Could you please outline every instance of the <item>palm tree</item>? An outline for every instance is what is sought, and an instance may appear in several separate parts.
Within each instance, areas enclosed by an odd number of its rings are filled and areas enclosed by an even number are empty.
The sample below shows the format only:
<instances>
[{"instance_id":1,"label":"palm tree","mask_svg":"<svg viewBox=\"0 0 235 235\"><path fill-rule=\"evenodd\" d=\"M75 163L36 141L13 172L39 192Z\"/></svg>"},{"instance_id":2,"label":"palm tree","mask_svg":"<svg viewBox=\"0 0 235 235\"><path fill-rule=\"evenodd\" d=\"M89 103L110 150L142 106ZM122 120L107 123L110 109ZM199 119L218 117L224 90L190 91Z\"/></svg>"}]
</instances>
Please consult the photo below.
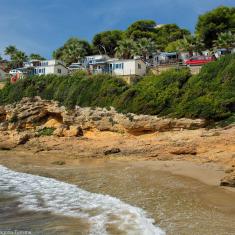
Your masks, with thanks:
<instances>
[{"instance_id":1,"label":"palm tree","mask_svg":"<svg viewBox=\"0 0 235 235\"><path fill-rule=\"evenodd\" d=\"M178 51L183 52L189 52L189 53L192 57L193 53L193 52L197 52L201 53L204 48L204 45L202 41L198 38L194 36L190 35L186 36L182 39L178 40L177 47Z\"/></svg>"},{"instance_id":2,"label":"palm tree","mask_svg":"<svg viewBox=\"0 0 235 235\"><path fill-rule=\"evenodd\" d=\"M70 38L66 43L62 52L62 54L61 58L66 64L70 64L76 62L80 59L84 57L86 54L86 50L83 45L82 42L75 38Z\"/></svg>"},{"instance_id":3,"label":"palm tree","mask_svg":"<svg viewBox=\"0 0 235 235\"><path fill-rule=\"evenodd\" d=\"M232 31L227 31L229 32L224 32L219 34L217 40L214 41L214 47L215 49L224 48L228 50L228 51L235 46L235 35L230 32Z\"/></svg>"},{"instance_id":4,"label":"palm tree","mask_svg":"<svg viewBox=\"0 0 235 235\"><path fill-rule=\"evenodd\" d=\"M142 57L146 60L147 60L149 56L153 54L153 53L157 51L157 46L156 44L152 39L148 38L142 38L138 40L136 46L136 55L138 55Z\"/></svg>"},{"instance_id":5,"label":"palm tree","mask_svg":"<svg viewBox=\"0 0 235 235\"><path fill-rule=\"evenodd\" d=\"M13 55L16 54L17 50L18 51L16 47L12 45L11 45L7 47L6 47L4 51L5 55L7 55L11 57L11 59Z\"/></svg>"},{"instance_id":6,"label":"palm tree","mask_svg":"<svg viewBox=\"0 0 235 235\"><path fill-rule=\"evenodd\" d=\"M80 59L84 57L86 52L82 46L82 45L75 43L73 43L66 47L64 51L62 56L62 60L68 64L70 64L74 62L76 62Z\"/></svg>"},{"instance_id":7,"label":"palm tree","mask_svg":"<svg viewBox=\"0 0 235 235\"><path fill-rule=\"evenodd\" d=\"M64 45L53 52L53 58L62 60L68 65L75 62L78 62L79 59L83 58L92 51L89 43L83 40L81 40L77 38L72 37L66 41Z\"/></svg>"},{"instance_id":8,"label":"palm tree","mask_svg":"<svg viewBox=\"0 0 235 235\"><path fill-rule=\"evenodd\" d=\"M13 55L12 56L12 63L13 63L15 67L21 67L23 66L23 62L27 61L28 59L27 55L23 52L22 51L18 51Z\"/></svg>"},{"instance_id":9,"label":"palm tree","mask_svg":"<svg viewBox=\"0 0 235 235\"><path fill-rule=\"evenodd\" d=\"M122 40L117 43L117 47L115 48L116 54L117 57L119 58L128 59L133 58L133 57L136 53L136 43L131 39L124 39Z\"/></svg>"},{"instance_id":10,"label":"palm tree","mask_svg":"<svg viewBox=\"0 0 235 235\"><path fill-rule=\"evenodd\" d=\"M10 67L12 68L21 67L23 66L23 62L27 61L28 58L26 54L23 52L17 49L15 46L11 45L7 47L6 47L4 52L6 56L7 55L10 56L11 61L10 63Z\"/></svg>"}]
</instances>

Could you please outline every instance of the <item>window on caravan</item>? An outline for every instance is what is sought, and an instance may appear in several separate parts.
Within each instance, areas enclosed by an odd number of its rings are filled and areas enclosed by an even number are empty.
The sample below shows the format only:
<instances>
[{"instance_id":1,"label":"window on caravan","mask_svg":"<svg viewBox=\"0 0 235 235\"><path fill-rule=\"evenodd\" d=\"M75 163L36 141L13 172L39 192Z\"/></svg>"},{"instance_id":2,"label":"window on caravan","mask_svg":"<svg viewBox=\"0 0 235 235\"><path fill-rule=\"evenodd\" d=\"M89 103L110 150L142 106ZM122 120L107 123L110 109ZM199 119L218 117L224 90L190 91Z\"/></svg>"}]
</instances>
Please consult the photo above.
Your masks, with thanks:
<instances>
[{"instance_id":1,"label":"window on caravan","mask_svg":"<svg viewBox=\"0 0 235 235\"><path fill-rule=\"evenodd\" d=\"M42 61L44 62L41 62L41 66L48 66L48 61L46 62Z\"/></svg>"},{"instance_id":2,"label":"window on caravan","mask_svg":"<svg viewBox=\"0 0 235 235\"><path fill-rule=\"evenodd\" d=\"M123 63L118 63L120 64L115 64L115 69L123 69L124 65Z\"/></svg>"}]
</instances>

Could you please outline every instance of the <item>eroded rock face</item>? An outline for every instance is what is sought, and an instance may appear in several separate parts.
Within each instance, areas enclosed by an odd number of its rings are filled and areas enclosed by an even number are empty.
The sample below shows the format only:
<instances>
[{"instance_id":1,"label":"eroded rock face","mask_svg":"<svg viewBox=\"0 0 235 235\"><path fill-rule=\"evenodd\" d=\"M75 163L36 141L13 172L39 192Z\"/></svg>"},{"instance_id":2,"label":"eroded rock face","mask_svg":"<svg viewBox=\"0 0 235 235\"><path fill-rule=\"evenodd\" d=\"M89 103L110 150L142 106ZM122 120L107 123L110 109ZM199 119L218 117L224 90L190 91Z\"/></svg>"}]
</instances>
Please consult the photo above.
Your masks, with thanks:
<instances>
[{"instance_id":1,"label":"eroded rock face","mask_svg":"<svg viewBox=\"0 0 235 235\"><path fill-rule=\"evenodd\" d=\"M56 129L53 135L62 136L80 136L83 130L96 129L100 131L126 132L137 135L152 132L185 129L192 129L201 128L206 125L205 121L200 119L195 120L187 119L180 119L160 118L156 116L125 114L118 113L114 108L107 109L105 108L86 108L76 107L72 110L68 110L55 101L51 101L43 100L39 97L32 98L24 98L19 102L15 104L0 107L0 130L15 130L19 131L26 130L36 130L38 126L43 126L47 128L52 128Z\"/></svg>"},{"instance_id":2,"label":"eroded rock face","mask_svg":"<svg viewBox=\"0 0 235 235\"><path fill-rule=\"evenodd\" d=\"M24 98L18 103L11 105L7 105L4 107L4 111L0 109L0 113L1 112L5 113L5 121L6 121L11 124L11 130L16 129L28 129L29 126L31 130L33 126L36 126L46 122L47 121L53 118L61 122L63 121L63 117L60 115L65 112L65 110L62 106L61 108L58 103L53 101L45 101L40 99L42 98L38 97L33 97L35 98ZM1 113L0 114L1 117Z\"/></svg>"}]
</instances>

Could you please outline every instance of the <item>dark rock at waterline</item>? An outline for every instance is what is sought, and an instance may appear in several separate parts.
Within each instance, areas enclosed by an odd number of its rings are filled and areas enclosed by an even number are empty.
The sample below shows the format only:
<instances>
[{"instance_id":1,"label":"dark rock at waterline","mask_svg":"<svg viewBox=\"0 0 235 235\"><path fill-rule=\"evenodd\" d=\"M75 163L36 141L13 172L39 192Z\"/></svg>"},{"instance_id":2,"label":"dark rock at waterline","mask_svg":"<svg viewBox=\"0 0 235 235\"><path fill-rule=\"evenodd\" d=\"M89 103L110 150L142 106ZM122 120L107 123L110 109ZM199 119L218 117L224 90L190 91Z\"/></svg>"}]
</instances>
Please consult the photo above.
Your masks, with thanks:
<instances>
[{"instance_id":1,"label":"dark rock at waterline","mask_svg":"<svg viewBox=\"0 0 235 235\"><path fill-rule=\"evenodd\" d=\"M232 174L227 175L222 179L221 180L220 186L222 186L235 187L235 172L230 173Z\"/></svg>"},{"instance_id":2,"label":"dark rock at waterline","mask_svg":"<svg viewBox=\"0 0 235 235\"><path fill-rule=\"evenodd\" d=\"M50 164L57 165L65 165L67 163L64 161L55 161Z\"/></svg>"},{"instance_id":3,"label":"dark rock at waterline","mask_svg":"<svg viewBox=\"0 0 235 235\"><path fill-rule=\"evenodd\" d=\"M122 151L118 148L112 148L110 149L104 150L104 155L108 155L120 153Z\"/></svg>"}]
</instances>

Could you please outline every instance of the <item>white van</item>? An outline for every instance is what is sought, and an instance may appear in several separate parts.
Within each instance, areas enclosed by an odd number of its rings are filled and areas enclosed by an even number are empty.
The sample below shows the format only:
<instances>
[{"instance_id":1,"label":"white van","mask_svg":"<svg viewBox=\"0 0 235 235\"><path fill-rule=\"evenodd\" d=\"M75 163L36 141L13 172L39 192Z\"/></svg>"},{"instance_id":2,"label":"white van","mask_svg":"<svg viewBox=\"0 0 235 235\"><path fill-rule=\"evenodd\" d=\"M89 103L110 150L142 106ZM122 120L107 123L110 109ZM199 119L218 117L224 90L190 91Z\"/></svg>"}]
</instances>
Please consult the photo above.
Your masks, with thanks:
<instances>
[{"instance_id":1,"label":"white van","mask_svg":"<svg viewBox=\"0 0 235 235\"><path fill-rule=\"evenodd\" d=\"M12 75L16 75L17 73L22 74L22 71L19 69L12 69L14 70L10 70L9 74Z\"/></svg>"}]
</instances>

